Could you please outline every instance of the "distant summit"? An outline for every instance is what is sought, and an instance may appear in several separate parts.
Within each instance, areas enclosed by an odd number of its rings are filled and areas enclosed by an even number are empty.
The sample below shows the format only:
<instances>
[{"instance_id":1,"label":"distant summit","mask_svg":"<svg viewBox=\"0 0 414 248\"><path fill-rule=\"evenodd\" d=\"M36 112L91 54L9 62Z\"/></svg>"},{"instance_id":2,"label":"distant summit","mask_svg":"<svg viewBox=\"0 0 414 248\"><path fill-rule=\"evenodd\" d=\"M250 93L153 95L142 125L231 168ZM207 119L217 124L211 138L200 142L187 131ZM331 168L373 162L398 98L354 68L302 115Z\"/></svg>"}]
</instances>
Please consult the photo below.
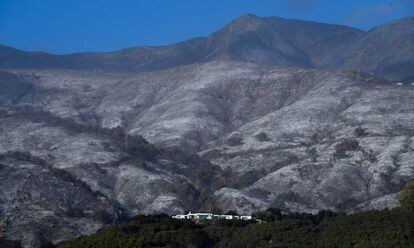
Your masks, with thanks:
<instances>
[{"instance_id":1,"label":"distant summit","mask_svg":"<svg viewBox=\"0 0 414 248\"><path fill-rule=\"evenodd\" d=\"M166 46L146 47L134 47L113 52L99 53L83 53L64 55L59 56L45 53L33 52L25 52L2 46L0 48L0 68L31 68L36 69L47 68L81 70L93 70L119 72L141 72L165 69L177 66L212 61L235 61L274 65L309 68L337 68L356 69L368 72L372 72L391 80L407 82L413 78L414 58L414 40L413 36L414 20L412 16L391 22L373 29L368 32L344 26L276 17L259 17L252 14L246 14L231 22L220 30L206 37L197 38Z\"/></svg>"}]
</instances>

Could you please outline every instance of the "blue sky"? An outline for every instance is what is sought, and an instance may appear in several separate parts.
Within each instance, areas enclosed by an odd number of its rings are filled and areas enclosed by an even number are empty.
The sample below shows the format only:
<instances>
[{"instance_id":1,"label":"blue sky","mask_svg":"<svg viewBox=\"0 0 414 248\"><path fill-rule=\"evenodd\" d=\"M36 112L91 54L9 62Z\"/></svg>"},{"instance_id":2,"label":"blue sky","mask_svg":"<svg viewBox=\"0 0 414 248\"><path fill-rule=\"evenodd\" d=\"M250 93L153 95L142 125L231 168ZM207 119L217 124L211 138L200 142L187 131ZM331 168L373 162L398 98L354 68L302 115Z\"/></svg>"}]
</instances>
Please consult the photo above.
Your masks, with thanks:
<instances>
[{"instance_id":1,"label":"blue sky","mask_svg":"<svg viewBox=\"0 0 414 248\"><path fill-rule=\"evenodd\" d=\"M217 30L232 20L245 13L251 13L261 16L276 16L347 25L366 30L378 25L414 14L414 0L262 0L0 0L0 44L6 45L25 50L37 50L61 54L76 52L93 51L110 51L133 46L168 44L198 36L205 36Z\"/></svg>"}]
</instances>

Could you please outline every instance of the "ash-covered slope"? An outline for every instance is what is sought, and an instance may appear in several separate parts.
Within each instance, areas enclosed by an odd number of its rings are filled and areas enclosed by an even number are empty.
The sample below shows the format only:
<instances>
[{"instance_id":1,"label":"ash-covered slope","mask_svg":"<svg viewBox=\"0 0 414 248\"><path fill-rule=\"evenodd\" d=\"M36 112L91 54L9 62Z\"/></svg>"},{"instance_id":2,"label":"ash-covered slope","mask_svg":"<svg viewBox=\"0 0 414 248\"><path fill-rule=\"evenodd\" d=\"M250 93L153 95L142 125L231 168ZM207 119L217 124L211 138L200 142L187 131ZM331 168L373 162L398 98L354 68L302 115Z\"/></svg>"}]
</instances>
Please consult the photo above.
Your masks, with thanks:
<instances>
[{"instance_id":1,"label":"ash-covered slope","mask_svg":"<svg viewBox=\"0 0 414 248\"><path fill-rule=\"evenodd\" d=\"M16 70L0 73L0 83L9 89L0 94L2 108L0 115L0 175L5 179L1 188L1 209L3 233L9 238L25 240L27 246L34 246L44 238L56 241L91 232L104 224L139 213L162 212L175 213L190 209L234 209L246 213L272 206L282 208L287 211L315 211L328 208L339 211L349 211L396 206L396 194L404 183L413 177L414 94L412 86L402 86L377 78L352 71L327 71L258 65L249 63L227 62L211 62L140 74L84 72L59 70ZM137 135L142 135L157 147L140 140ZM27 232L21 233L21 226L27 227ZM197 152L203 159L190 155Z\"/></svg>"},{"instance_id":2,"label":"ash-covered slope","mask_svg":"<svg viewBox=\"0 0 414 248\"><path fill-rule=\"evenodd\" d=\"M45 110L44 106L29 103L26 99L38 94L55 96L56 90L33 83L37 80L35 75L23 76L2 72L0 81L1 85L9 84L15 86L1 96L3 100L0 109L0 236L16 240L22 240L25 247L36 247L49 241L57 242L96 231L105 224L117 223L129 217L142 213L152 213L156 212L175 213L182 212L189 207L200 208L209 194L221 177L221 169L191 154L157 148L139 137L128 136L120 129L105 129L85 123L75 121L69 117L61 117Z\"/></svg>"},{"instance_id":3,"label":"ash-covered slope","mask_svg":"<svg viewBox=\"0 0 414 248\"><path fill-rule=\"evenodd\" d=\"M382 163L395 169L395 164L380 160L381 156L393 156L380 153L393 142L409 145L411 130L413 90L412 86L400 86L381 79L353 72L308 70L241 63L216 62L180 67L168 70L141 74L96 74L67 71L18 71L22 78L32 78L33 90L14 104L28 104L49 112L56 116L73 120L79 123L110 129L121 127L132 135L142 135L152 143L162 147L177 148L199 153L223 168L231 168L233 173L242 176L248 172L257 174L257 180L291 164L306 167L315 160L341 165L345 160L349 164L357 164L371 157L373 162L362 168L376 167ZM336 145L344 141L345 153L336 154ZM305 175L297 181L316 180ZM358 141L359 145L352 141L349 148L346 143L348 138ZM361 157L347 156L348 149L355 149L350 152ZM336 202L331 202L323 207L335 207ZM360 128L366 130L357 135L355 129ZM250 186L254 180L238 186ZM369 200L368 196L359 200ZM378 169L377 174L385 172ZM380 147L370 147L374 144ZM378 191L374 196L380 195Z\"/></svg>"}]
</instances>

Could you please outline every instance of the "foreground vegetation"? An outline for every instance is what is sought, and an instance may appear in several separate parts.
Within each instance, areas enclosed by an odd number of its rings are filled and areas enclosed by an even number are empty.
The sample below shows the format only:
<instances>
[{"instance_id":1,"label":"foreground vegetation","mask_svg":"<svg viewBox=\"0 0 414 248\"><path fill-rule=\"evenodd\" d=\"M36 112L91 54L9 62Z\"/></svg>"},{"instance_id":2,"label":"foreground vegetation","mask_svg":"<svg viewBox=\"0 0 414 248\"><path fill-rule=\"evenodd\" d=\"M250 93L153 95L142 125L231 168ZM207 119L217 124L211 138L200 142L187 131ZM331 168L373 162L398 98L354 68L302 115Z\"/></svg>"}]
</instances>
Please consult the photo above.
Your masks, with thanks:
<instances>
[{"instance_id":1,"label":"foreground vegetation","mask_svg":"<svg viewBox=\"0 0 414 248\"><path fill-rule=\"evenodd\" d=\"M347 215L334 213L330 211L322 211L315 215L309 214L295 214L283 215L279 209L270 209L255 214L255 217L262 221L240 221L218 220L200 222L196 223L190 220L175 220L166 215L139 216L124 224L105 228L93 235L85 237L81 237L71 241L60 244L58 248L115 248L150 247L199 247L204 248L215 247L219 248L230 247L238 248L243 247L360 247L414 247L414 182L406 185L400 196L400 208L390 210L372 211Z\"/></svg>"},{"instance_id":2,"label":"foreground vegetation","mask_svg":"<svg viewBox=\"0 0 414 248\"><path fill-rule=\"evenodd\" d=\"M414 247L414 212L401 209L374 211L349 215L338 215L328 211L323 211L316 215L304 214L278 215L276 211L271 209L262 213L273 219L273 221L260 223L252 222L220 220L216 221L195 223L189 220L173 220L166 215L144 216L139 216L125 224L106 228L91 236L78 238L72 241L60 244L59 248L82 248L87 247L91 248L166 247L281 247Z\"/></svg>"}]
</instances>

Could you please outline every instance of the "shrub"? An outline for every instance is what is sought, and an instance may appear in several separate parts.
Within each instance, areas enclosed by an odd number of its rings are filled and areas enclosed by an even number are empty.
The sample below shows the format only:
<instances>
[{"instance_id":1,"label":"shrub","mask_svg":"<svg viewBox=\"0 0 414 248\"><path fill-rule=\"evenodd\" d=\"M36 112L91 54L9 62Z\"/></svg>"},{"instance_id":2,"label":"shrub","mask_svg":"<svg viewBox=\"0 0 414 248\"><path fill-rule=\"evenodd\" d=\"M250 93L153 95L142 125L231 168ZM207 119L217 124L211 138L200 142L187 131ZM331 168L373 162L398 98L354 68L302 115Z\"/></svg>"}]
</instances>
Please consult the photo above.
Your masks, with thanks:
<instances>
[{"instance_id":1,"label":"shrub","mask_svg":"<svg viewBox=\"0 0 414 248\"><path fill-rule=\"evenodd\" d=\"M378 153L373 151L371 148L368 152L364 152L364 156L366 160L367 159L370 163L374 163L378 162L378 158L377 157Z\"/></svg>"},{"instance_id":2,"label":"shrub","mask_svg":"<svg viewBox=\"0 0 414 248\"><path fill-rule=\"evenodd\" d=\"M231 137L227 140L226 144L230 146L238 146L243 144L243 139L240 137Z\"/></svg>"},{"instance_id":3,"label":"shrub","mask_svg":"<svg viewBox=\"0 0 414 248\"><path fill-rule=\"evenodd\" d=\"M243 139L240 133L236 132L231 134L230 134L226 142L227 145L232 146L238 146L243 144Z\"/></svg>"},{"instance_id":4,"label":"shrub","mask_svg":"<svg viewBox=\"0 0 414 248\"><path fill-rule=\"evenodd\" d=\"M360 145L358 141L354 139L347 139L335 145L335 152L333 156L334 158L334 160L336 160L348 157L347 151L355 151L359 149L360 149Z\"/></svg>"},{"instance_id":5,"label":"shrub","mask_svg":"<svg viewBox=\"0 0 414 248\"><path fill-rule=\"evenodd\" d=\"M252 184L259 180L259 179L265 175L266 175L266 172L263 170L251 170L242 175L237 177L234 184L233 183L232 187L237 188L242 188Z\"/></svg>"},{"instance_id":6,"label":"shrub","mask_svg":"<svg viewBox=\"0 0 414 248\"><path fill-rule=\"evenodd\" d=\"M20 248L22 247L20 242L18 241L13 241L7 240L1 237L0 238L0 247L5 248Z\"/></svg>"},{"instance_id":7,"label":"shrub","mask_svg":"<svg viewBox=\"0 0 414 248\"><path fill-rule=\"evenodd\" d=\"M316 148L314 147L307 149L307 153L310 158L312 162L317 162L318 157L318 153Z\"/></svg>"},{"instance_id":8,"label":"shrub","mask_svg":"<svg viewBox=\"0 0 414 248\"><path fill-rule=\"evenodd\" d=\"M255 135L255 137L258 141L263 142L267 141L271 141L271 140L265 132L260 132L259 134Z\"/></svg>"},{"instance_id":9,"label":"shrub","mask_svg":"<svg viewBox=\"0 0 414 248\"><path fill-rule=\"evenodd\" d=\"M151 144L147 141L141 136L126 135L125 140L125 147L126 151L136 156L145 158L146 159L151 160L151 161L156 159L160 154L159 150L153 145Z\"/></svg>"},{"instance_id":10,"label":"shrub","mask_svg":"<svg viewBox=\"0 0 414 248\"><path fill-rule=\"evenodd\" d=\"M53 243L49 242L48 243L41 245L40 248L56 248L56 247Z\"/></svg>"},{"instance_id":11,"label":"shrub","mask_svg":"<svg viewBox=\"0 0 414 248\"><path fill-rule=\"evenodd\" d=\"M282 218L282 214L280 209L274 208L269 208L266 210L258 212L253 215L254 217L263 221L270 222L283 219Z\"/></svg>"},{"instance_id":12,"label":"shrub","mask_svg":"<svg viewBox=\"0 0 414 248\"><path fill-rule=\"evenodd\" d=\"M74 207L70 206L72 207L68 207L68 209L66 213L66 215L70 218L80 218L85 217L83 211L80 207Z\"/></svg>"},{"instance_id":13,"label":"shrub","mask_svg":"<svg viewBox=\"0 0 414 248\"><path fill-rule=\"evenodd\" d=\"M369 133L368 134L367 129L360 127L359 127L354 130L354 134L358 137L363 137L368 135Z\"/></svg>"}]
</instances>

